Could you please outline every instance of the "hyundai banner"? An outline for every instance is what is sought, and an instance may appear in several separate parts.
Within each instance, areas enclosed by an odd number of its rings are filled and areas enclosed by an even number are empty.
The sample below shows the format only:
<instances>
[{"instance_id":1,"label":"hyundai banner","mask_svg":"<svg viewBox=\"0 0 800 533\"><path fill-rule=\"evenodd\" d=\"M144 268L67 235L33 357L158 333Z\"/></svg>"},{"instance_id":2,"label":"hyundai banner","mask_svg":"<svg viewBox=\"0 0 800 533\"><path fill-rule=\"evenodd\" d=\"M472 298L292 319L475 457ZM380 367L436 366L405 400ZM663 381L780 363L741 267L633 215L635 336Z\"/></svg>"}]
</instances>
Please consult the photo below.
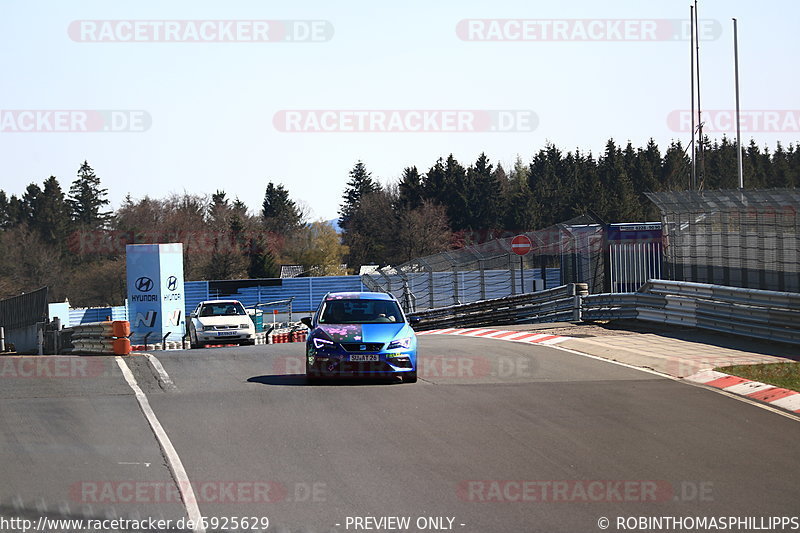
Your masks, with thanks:
<instances>
[{"instance_id":1,"label":"hyundai banner","mask_svg":"<svg viewBox=\"0 0 800 533\"><path fill-rule=\"evenodd\" d=\"M126 246L128 310L131 329L131 344L144 344L145 336L148 344L161 343L167 334L166 341L181 341L185 330L184 299L183 251L181 242L167 244L142 244Z\"/></svg>"}]
</instances>

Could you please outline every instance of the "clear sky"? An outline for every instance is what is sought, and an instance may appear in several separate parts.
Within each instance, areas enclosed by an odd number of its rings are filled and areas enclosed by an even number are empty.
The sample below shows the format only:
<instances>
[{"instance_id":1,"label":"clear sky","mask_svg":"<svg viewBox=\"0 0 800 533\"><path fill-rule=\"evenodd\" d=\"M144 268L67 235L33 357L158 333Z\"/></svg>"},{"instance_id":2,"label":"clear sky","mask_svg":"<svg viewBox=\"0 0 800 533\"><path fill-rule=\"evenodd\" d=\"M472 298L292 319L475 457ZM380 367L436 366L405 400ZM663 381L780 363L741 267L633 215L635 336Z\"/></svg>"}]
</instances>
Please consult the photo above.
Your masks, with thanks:
<instances>
[{"instance_id":1,"label":"clear sky","mask_svg":"<svg viewBox=\"0 0 800 533\"><path fill-rule=\"evenodd\" d=\"M283 182L294 198L307 202L314 218L334 219L348 172L359 158L383 182L397 179L405 166L416 165L424 172L436 159L452 152L466 166L484 150L492 161L510 165L518 153L526 161L548 141L567 149L601 152L608 137L642 146L652 136L662 147L672 139L688 140L691 134L667 122L670 113L689 109L689 42L669 22L688 18L688 0L542 2L534 0L450 1L325 1L279 2L265 0L138 2L1 0L0 27L0 188L19 195L27 184L55 174L67 190L84 158L89 161L108 190L114 208L126 195L163 197L171 192L211 193L220 188L258 210L267 181ZM800 133L793 120L800 108L798 63L800 3L795 0L760 2L700 0L700 14L706 34L701 44L702 105L704 109L729 110L734 108L732 17L738 17L742 110L782 111L778 127L750 126L743 136L764 145L797 143ZM536 118L509 132L486 131L480 113L467 116L465 131L414 131L413 111L518 110ZM281 111L335 111L332 130L353 129L345 111L370 110L391 121L390 110L404 110L404 124L387 132L368 121L365 132L339 131L310 132L313 122L294 122L302 131L281 132ZM248 40L260 26L245 27L238 42L207 42L219 28L205 22L221 21L317 21L312 42L273 41L287 36L302 40L304 24L268 23L267 42ZM185 42L193 37L184 26L166 42L152 42L159 25L138 23L141 42L111 42L131 36L128 26L115 22L111 34L82 21L167 21L192 20L205 34L202 42ZM133 131L91 132L69 130L98 127L93 113L114 110L127 112L115 117L138 121ZM74 110L67 118L39 115L39 124L20 111ZM555 36L550 19L568 25L556 40L542 40ZM602 21L637 20L628 30ZM68 131L15 131L30 128Z\"/></svg>"}]
</instances>

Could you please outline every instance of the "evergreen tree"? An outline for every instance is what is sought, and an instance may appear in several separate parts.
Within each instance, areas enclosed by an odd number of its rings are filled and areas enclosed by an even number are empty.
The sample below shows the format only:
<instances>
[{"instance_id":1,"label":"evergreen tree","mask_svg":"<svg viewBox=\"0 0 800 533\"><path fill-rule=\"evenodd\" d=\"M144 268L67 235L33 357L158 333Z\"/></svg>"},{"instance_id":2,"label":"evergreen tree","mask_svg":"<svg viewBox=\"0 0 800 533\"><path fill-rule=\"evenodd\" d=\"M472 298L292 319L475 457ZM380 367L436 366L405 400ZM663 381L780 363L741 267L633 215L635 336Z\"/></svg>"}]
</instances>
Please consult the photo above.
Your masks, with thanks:
<instances>
[{"instance_id":1,"label":"evergreen tree","mask_svg":"<svg viewBox=\"0 0 800 533\"><path fill-rule=\"evenodd\" d=\"M358 209L363 198L369 194L379 190L379 186L373 179L370 172L368 172L363 162L359 160L349 174L350 177L343 195L343 201L340 207L340 211L339 226L346 232L348 232L350 220Z\"/></svg>"},{"instance_id":2,"label":"evergreen tree","mask_svg":"<svg viewBox=\"0 0 800 533\"><path fill-rule=\"evenodd\" d=\"M672 191L685 190L689 187L691 162L686 153L686 150L679 141L673 141L666 150L661 167L660 190L667 191Z\"/></svg>"},{"instance_id":3,"label":"evergreen tree","mask_svg":"<svg viewBox=\"0 0 800 533\"><path fill-rule=\"evenodd\" d=\"M598 163L598 167L600 179L613 201L606 213L597 213L606 220L617 222L633 222L641 219L642 213L635 190L625 168L626 159L624 154L615 144L611 138L607 143L605 153Z\"/></svg>"},{"instance_id":4,"label":"evergreen tree","mask_svg":"<svg viewBox=\"0 0 800 533\"><path fill-rule=\"evenodd\" d=\"M423 181L423 189L425 198L436 204L442 205L446 205L446 196L449 189L449 184L447 184L443 158L439 158L426 174Z\"/></svg>"},{"instance_id":5,"label":"evergreen tree","mask_svg":"<svg viewBox=\"0 0 800 533\"><path fill-rule=\"evenodd\" d=\"M43 239L50 244L65 242L69 230L70 220L69 207L66 201L65 196L56 177L51 176L44 181L44 186L33 213L32 222L32 227L38 230Z\"/></svg>"},{"instance_id":6,"label":"evergreen tree","mask_svg":"<svg viewBox=\"0 0 800 533\"><path fill-rule=\"evenodd\" d=\"M398 186L398 196L395 207L398 212L403 211L408 211L419 208L422 204L424 200L424 194L422 178L416 166L405 167Z\"/></svg>"},{"instance_id":7,"label":"evergreen tree","mask_svg":"<svg viewBox=\"0 0 800 533\"><path fill-rule=\"evenodd\" d=\"M520 156L518 155L508 177L508 182L506 186L504 227L513 231L529 231L538 226L538 207L529 186L528 176L530 168L524 164Z\"/></svg>"},{"instance_id":8,"label":"evergreen tree","mask_svg":"<svg viewBox=\"0 0 800 533\"><path fill-rule=\"evenodd\" d=\"M227 224L230 208L230 204L226 194L223 190L217 190L212 195L210 204L208 208L208 212L209 222L214 226L218 228L224 228Z\"/></svg>"},{"instance_id":9,"label":"evergreen tree","mask_svg":"<svg viewBox=\"0 0 800 533\"><path fill-rule=\"evenodd\" d=\"M268 231L282 235L286 235L295 230L302 224L302 216L295 202L289 198L289 194L282 184L275 185L270 181L266 188L264 199L262 205L261 216L264 226Z\"/></svg>"},{"instance_id":10,"label":"evergreen tree","mask_svg":"<svg viewBox=\"0 0 800 533\"><path fill-rule=\"evenodd\" d=\"M42 191L40 187L34 183L30 183L26 188L21 200L23 213L23 221L30 226L34 226L34 219L38 210L38 207Z\"/></svg>"},{"instance_id":11,"label":"evergreen tree","mask_svg":"<svg viewBox=\"0 0 800 533\"><path fill-rule=\"evenodd\" d=\"M445 161L444 176L445 189L440 194L438 202L446 207L448 218L454 231L466 230L473 227L473 205L471 200L474 196L473 189L474 183L464 167L458 162L452 152Z\"/></svg>"},{"instance_id":12,"label":"evergreen tree","mask_svg":"<svg viewBox=\"0 0 800 533\"><path fill-rule=\"evenodd\" d=\"M80 226L87 229L99 229L105 226L110 218L110 212L101 210L110 203L107 197L107 190L100 187L100 180L85 160L77 172L77 178L71 185L67 201L70 211L71 219Z\"/></svg>"},{"instance_id":13,"label":"evergreen tree","mask_svg":"<svg viewBox=\"0 0 800 533\"><path fill-rule=\"evenodd\" d=\"M470 213L469 227L474 230L490 230L499 229L502 219L503 203L501 195L502 183L498 181L491 165L485 153L481 153L474 166L469 167L467 182L472 188L468 191L468 201L471 206Z\"/></svg>"},{"instance_id":14,"label":"evergreen tree","mask_svg":"<svg viewBox=\"0 0 800 533\"><path fill-rule=\"evenodd\" d=\"M9 201L6 194L4 190L0 190L0 230L6 229L10 227L10 222Z\"/></svg>"}]
</instances>

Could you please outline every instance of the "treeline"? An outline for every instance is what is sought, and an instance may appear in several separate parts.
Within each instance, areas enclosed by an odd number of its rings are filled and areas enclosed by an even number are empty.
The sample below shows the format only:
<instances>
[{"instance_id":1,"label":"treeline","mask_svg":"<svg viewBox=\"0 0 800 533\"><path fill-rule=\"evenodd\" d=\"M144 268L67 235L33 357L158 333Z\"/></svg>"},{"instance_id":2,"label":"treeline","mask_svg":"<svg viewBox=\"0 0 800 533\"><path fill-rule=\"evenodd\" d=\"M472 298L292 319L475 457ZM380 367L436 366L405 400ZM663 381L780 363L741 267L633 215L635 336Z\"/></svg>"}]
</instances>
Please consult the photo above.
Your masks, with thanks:
<instances>
[{"instance_id":1,"label":"treeline","mask_svg":"<svg viewBox=\"0 0 800 533\"><path fill-rule=\"evenodd\" d=\"M84 162L66 195L55 176L48 177L41 186L31 183L20 197L0 191L0 299L48 285L52 301L62 301L66 296L74 306L120 305L126 297L125 244L183 243L185 276L189 280L279 277L281 264L300 264L302 270L315 275L344 274L342 266L346 250L334 228L326 222L308 222L306 208L293 200L282 185L268 182L261 209L253 215L241 200L229 198L223 190L208 196L186 193L161 199L127 197L115 212L108 210L107 194L88 162Z\"/></svg>"},{"instance_id":2,"label":"treeline","mask_svg":"<svg viewBox=\"0 0 800 533\"><path fill-rule=\"evenodd\" d=\"M544 228L591 211L607 222L658 221L661 215L644 193L654 191L690 189L691 160L681 142L672 142L663 153L652 139L644 147L620 146L612 139L607 142L604 152L597 157L579 150L565 152L549 143L527 162L518 157L510 168L492 164L484 153L468 167L451 156L437 160L429 169L421 171L415 166L405 168L398 182L382 185L373 178L361 161L353 169L342 200L339 220L345 244L349 247L348 263L352 268L365 264L397 264L409 259L484 239L493 234L506 234ZM752 141L743 151L744 182L747 188L795 187L800 179L800 148L791 144L787 150L779 144L774 150L762 149ZM730 189L739 186L736 145L723 136L722 141L705 141L702 158L696 158L698 186L704 189Z\"/></svg>"},{"instance_id":3,"label":"treeline","mask_svg":"<svg viewBox=\"0 0 800 533\"><path fill-rule=\"evenodd\" d=\"M308 221L308 210L279 183L267 182L261 208L253 214L239 198L229 198L223 190L209 195L186 193L160 199L127 197L116 211L110 211L106 190L87 161L82 164L66 193L53 175L40 184L31 183L19 197L0 190L0 299L48 285L54 301L68 297L74 306L121 304L125 297L125 244L182 242L184 246L185 275L188 280L277 277L283 264L296 264L308 275L326 275L358 272L361 265L393 265L488 238L493 234L540 229L591 211L608 222L659 220L659 214L643 193L652 191L688 189L690 164L685 147L675 141L662 152L652 140L645 147L619 146L611 139L598 157L578 150L565 152L550 143L526 162L520 157L508 168L493 163L482 153L473 164L462 164L451 155L434 162L426 171L410 166L395 180L382 184L360 160L350 171L339 211L340 236L327 221ZM745 184L749 188L795 187L800 176L800 149L794 146L762 149L752 142L744 151ZM702 187L709 189L737 187L736 147L725 138L705 145L703 165L697 165Z\"/></svg>"}]
</instances>

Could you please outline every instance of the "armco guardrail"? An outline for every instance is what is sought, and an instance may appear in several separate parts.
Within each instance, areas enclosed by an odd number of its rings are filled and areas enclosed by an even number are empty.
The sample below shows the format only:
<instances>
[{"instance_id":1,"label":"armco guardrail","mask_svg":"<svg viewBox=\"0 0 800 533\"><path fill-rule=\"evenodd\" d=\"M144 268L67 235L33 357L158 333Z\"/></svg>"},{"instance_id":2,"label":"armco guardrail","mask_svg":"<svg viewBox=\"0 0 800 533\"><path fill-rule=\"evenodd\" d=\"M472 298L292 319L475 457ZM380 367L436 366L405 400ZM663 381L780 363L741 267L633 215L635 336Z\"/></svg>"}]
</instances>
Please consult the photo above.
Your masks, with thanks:
<instances>
[{"instance_id":1,"label":"armco guardrail","mask_svg":"<svg viewBox=\"0 0 800 533\"><path fill-rule=\"evenodd\" d=\"M102 322L82 324L61 330L62 338L68 338L71 347L64 349L65 352L76 354L92 354L127 355L131 353L130 334L130 323L126 321L106 321Z\"/></svg>"},{"instance_id":2,"label":"armco guardrail","mask_svg":"<svg viewBox=\"0 0 800 533\"><path fill-rule=\"evenodd\" d=\"M528 322L546 318L546 321L563 321L580 320L580 298L587 294L587 284L577 283L558 287L543 291L438 308L409 314L412 318L420 319L415 329L420 331L445 327L496 325Z\"/></svg>"},{"instance_id":3,"label":"armco guardrail","mask_svg":"<svg viewBox=\"0 0 800 533\"><path fill-rule=\"evenodd\" d=\"M698 283L657 280L649 280L637 293L592 295L582 298L582 315L587 320L634 318L641 320L694 327L756 338L800 344L800 294L729 287Z\"/></svg>"},{"instance_id":4,"label":"armco guardrail","mask_svg":"<svg viewBox=\"0 0 800 533\"><path fill-rule=\"evenodd\" d=\"M434 309L409 315L420 319L418 330L448 327L500 325L499 324L567 321L631 319L694 327L761 339L800 344L800 294L728 287L716 285L658 280L649 280L638 292L586 295L586 284L571 284L545 291Z\"/></svg>"}]
</instances>

